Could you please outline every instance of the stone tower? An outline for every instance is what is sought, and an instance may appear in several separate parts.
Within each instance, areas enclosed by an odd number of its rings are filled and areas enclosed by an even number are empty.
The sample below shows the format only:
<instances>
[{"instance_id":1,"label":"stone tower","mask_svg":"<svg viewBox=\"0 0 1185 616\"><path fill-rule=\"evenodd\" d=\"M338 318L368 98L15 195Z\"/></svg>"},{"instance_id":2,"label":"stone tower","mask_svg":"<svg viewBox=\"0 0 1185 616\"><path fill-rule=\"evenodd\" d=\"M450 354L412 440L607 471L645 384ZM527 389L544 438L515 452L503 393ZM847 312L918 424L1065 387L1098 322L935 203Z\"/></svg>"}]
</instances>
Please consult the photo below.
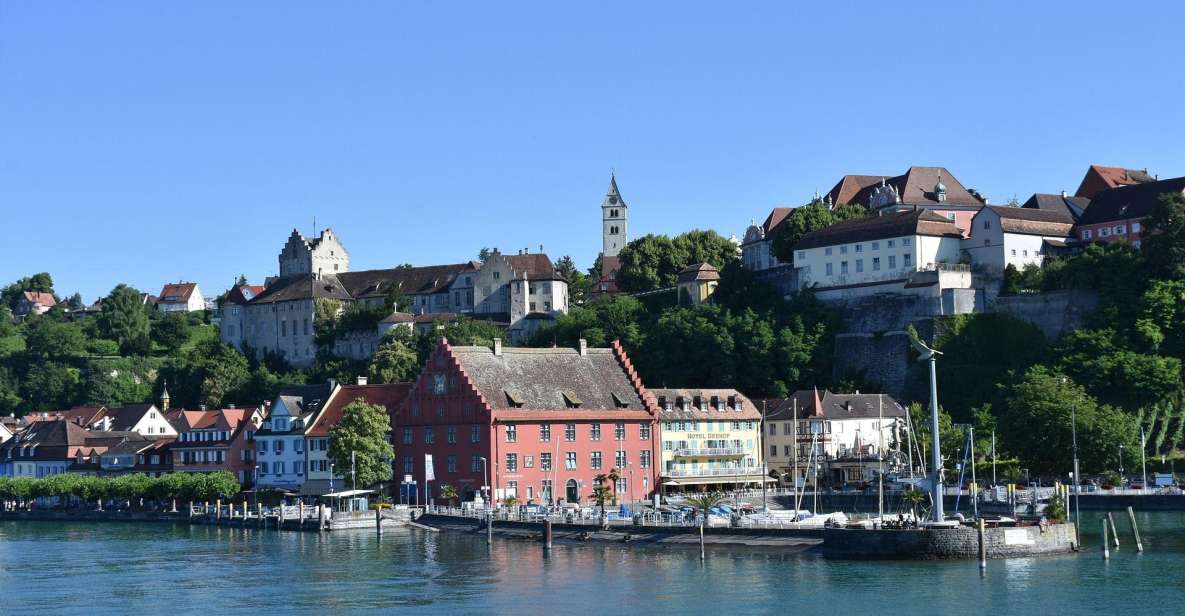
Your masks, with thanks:
<instances>
[{"instance_id":1,"label":"stone tower","mask_svg":"<svg viewBox=\"0 0 1185 616\"><path fill-rule=\"evenodd\" d=\"M349 271L349 254L331 229L324 229L317 238L305 238L294 228L279 256L279 273L280 277L304 274L312 274L318 278L327 274L334 274Z\"/></svg>"},{"instance_id":2,"label":"stone tower","mask_svg":"<svg viewBox=\"0 0 1185 616\"><path fill-rule=\"evenodd\" d=\"M620 195L615 179L615 175L611 175L611 179L607 194L602 204L603 230L603 243L602 256L615 258L628 241L627 218L627 207Z\"/></svg>"}]
</instances>

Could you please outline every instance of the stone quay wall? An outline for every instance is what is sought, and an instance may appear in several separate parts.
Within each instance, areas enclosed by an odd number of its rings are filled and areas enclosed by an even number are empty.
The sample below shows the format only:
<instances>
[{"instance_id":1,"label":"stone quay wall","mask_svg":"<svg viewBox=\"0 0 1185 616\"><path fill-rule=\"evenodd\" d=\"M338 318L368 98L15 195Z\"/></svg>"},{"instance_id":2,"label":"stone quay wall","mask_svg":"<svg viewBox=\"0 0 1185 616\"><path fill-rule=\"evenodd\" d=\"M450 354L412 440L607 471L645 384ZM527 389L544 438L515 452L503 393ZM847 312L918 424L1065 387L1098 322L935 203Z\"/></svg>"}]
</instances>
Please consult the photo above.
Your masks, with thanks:
<instances>
[{"instance_id":1,"label":"stone quay wall","mask_svg":"<svg viewBox=\"0 0 1185 616\"><path fill-rule=\"evenodd\" d=\"M978 559L979 541L977 528L960 526L956 528L895 530L824 529L822 552L826 557L858 559L906 559L911 560ZM986 556L993 559L1067 553L1076 550L1074 525L1068 523L1051 525L1043 529L1039 526L990 528L985 530Z\"/></svg>"}]
</instances>

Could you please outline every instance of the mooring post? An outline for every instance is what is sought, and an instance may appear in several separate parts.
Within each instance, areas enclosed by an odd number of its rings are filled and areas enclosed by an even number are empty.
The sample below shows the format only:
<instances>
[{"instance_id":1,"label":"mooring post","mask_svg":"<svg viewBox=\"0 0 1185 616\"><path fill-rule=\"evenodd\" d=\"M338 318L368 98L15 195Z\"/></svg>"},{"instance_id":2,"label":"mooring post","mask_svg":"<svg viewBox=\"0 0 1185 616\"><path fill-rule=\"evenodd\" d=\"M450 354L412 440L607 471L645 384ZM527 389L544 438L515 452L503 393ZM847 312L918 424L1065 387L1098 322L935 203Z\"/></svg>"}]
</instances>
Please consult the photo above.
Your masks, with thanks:
<instances>
[{"instance_id":1,"label":"mooring post","mask_svg":"<svg viewBox=\"0 0 1185 616\"><path fill-rule=\"evenodd\" d=\"M1110 530L1114 544L1115 549L1118 550L1120 546L1117 530L1114 522L1113 515L1110 511L1106 515L1110 528Z\"/></svg>"},{"instance_id":2,"label":"mooring post","mask_svg":"<svg viewBox=\"0 0 1185 616\"><path fill-rule=\"evenodd\" d=\"M262 503L257 503L257 516L259 525L261 528L265 528L265 520L263 516L263 508Z\"/></svg>"},{"instance_id":3,"label":"mooring post","mask_svg":"<svg viewBox=\"0 0 1185 616\"><path fill-rule=\"evenodd\" d=\"M215 524L220 526L221 522L221 517L222 512L221 507L221 498L216 499L215 508L216 506L215 515Z\"/></svg>"},{"instance_id":4,"label":"mooring post","mask_svg":"<svg viewBox=\"0 0 1185 616\"><path fill-rule=\"evenodd\" d=\"M544 546L546 550L552 548L553 534L552 521L549 519L545 519L543 527L544 537Z\"/></svg>"},{"instance_id":5,"label":"mooring post","mask_svg":"<svg viewBox=\"0 0 1185 616\"><path fill-rule=\"evenodd\" d=\"M1105 517L1100 518L1102 525L1102 541L1101 541L1103 552L1103 556L1104 560L1108 560L1110 555L1109 551L1108 530L1107 521Z\"/></svg>"},{"instance_id":6,"label":"mooring post","mask_svg":"<svg viewBox=\"0 0 1185 616\"><path fill-rule=\"evenodd\" d=\"M977 521L978 532L980 569L985 571L986 567L986 551L985 522L982 518Z\"/></svg>"},{"instance_id":7,"label":"mooring post","mask_svg":"<svg viewBox=\"0 0 1185 616\"><path fill-rule=\"evenodd\" d=\"M375 512L376 530L378 535L381 536L383 531L382 526L382 513L381 508L376 508Z\"/></svg>"},{"instance_id":8,"label":"mooring post","mask_svg":"<svg viewBox=\"0 0 1185 616\"><path fill-rule=\"evenodd\" d=\"M1128 506L1127 509L1130 523L1132 528L1138 553L1143 551L1142 543L1139 532L1138 527L1132 506Z\"/></svg>"},{"instance_id":9,"label":"mooring post","mask_svg":"<svg viewBox=\"0 0 1185 616\"><path fill-rule=\"evenodd\" d=\"M325 507L323 503L318 503L318 532L324 532L326 528L326 511Z\"/></svg>"},{"instance_id":10,"label":"mooring post","mask_svg":"<svg viewBox=\"0 0 1185 616\"><path fill-rule=\"evenodd\" d=\"M304 520L305 514L303 501L298 502L298 528L303 529Z\"/></svg>"}]
</instances>

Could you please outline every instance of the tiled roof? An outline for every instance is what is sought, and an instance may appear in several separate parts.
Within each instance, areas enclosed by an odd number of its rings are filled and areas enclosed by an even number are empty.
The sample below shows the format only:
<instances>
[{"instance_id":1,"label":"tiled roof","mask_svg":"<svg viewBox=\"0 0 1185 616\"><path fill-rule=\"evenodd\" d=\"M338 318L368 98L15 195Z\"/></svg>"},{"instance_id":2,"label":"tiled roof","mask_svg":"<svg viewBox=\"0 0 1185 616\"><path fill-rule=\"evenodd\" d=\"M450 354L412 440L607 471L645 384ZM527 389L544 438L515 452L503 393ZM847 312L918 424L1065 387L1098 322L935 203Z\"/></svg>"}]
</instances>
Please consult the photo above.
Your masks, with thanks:
<instances>
[{"instance_id":1,"label":"tiled roof","mask_svg":"<svg viewBox=\"0 0 1185 616\"><path fill-rule=\"evenodd\" d=\"M257 436L283 434L300 434L309 428L311 422L334 394L336 387L327 383L319 384L286 387L281 389L277 397L292 414L292 418L302 420L303 424L299 426L290 424L290 429L286 431L275 431L262 427L256 432Z\"/></svg>"},{"instance_id":2,"label":"tiled roof","mask_svg":"<svg viewBox=\"0 0 1185 616\"><path fill-rule=\"evenodd\" d=\"M552 260L545 253L534 253L536 254L503 255L513 270L516 278L521 278L524 271L529 279L563 279L558 276Z\"/></svg>"},{"instance_id":3,"label":"tiled roof","mask_svg":"<svg viewBox=\"0 0 1185 616\"><path fill-rule=\"evenodd\" d=\"M52 293L44 292L27 291L23 292L23 296L29 304L51 307L56 305L56 301Z\"/></svg>"},{"instance_id":4,"label":"tiled roof","mask_svg":"<svg viewBox=\"0 0 1185 616\"><path fill-rule=\"evenodd\" d=\"M661 420L761 420L761 412L752 401L734 389L648 389L659 401L659 416ZM729 403L730 398L740 403L740 408L735 410ZM680 396L685 402L685 407L681 409L677 403ZM698 396L701 403L699 407L692 406ZM718 407L712 407L713 396L718 401Z\"/></svg>"},{"instance_id":5,"label":"tiled roof","mask_svg":"<svg viewBox=\"0 0 1185 616\"><path fill-rule=\"evenodd\" d=\"M1083 197L1065 196L1058 194L1034 193L1021 207L1027 209L1035 209L1045 211L1062 212L1072 220L1077 220L1089 205L1090 199Z\"/></svg>"},{"instance_id":6,"label":"tiled roof","mask_svg":"<svg viewBox=\"0 0 1185 616\"><path fill-rule=\"evenodd\" d=\"M590 348L583 355L575 348L516 348L504 347L498 356L491 347L479 346L451 346L451 353L491 407L501 411L649 411L614 349Z\"/></svg>"},{"instance_id":7,"label":"tiled roof","mask_svg":"<svg viewBox=\"0 0 1185 616\"><path fill-rule=\"evenodd\" d=\"M196 288L196 283L170 283L164 285L158 299L158 303L187 303Z\"/></svg>"},{"instance_id":8,"label":"tiled roof","mask_svg":"<svg viewBox=\"0 0 1185 616\"><path fill-rule=\"evenodd\" d=\"M944 167L911 166L906 173L894 177L857 175L844 176L829 194L834 207L846 203L869 206L873 194L882 182L895 188L901 200L901 204L933 207L956 206L984 206L984 201L974 195L967 189ZM942 203L937 200L934 189L940 179L946 189L946 199Z\"/></svg>"},{"instance_id":9,"label":"tiled roof","mask_svg":"<svg viewBox=\"0 0 1185 616\"><path fill-rule=\"evenodd\" d=\"M286 301L318 298L343 300L347 301L352 299L350 295L334 275L326 275L318 279L311 274L300 274L276 279L264 292L254 297L250 303L255 304L274 303Z\"/></svg>"},{"instance_id":10,"label":"tiled roof","mask_svg":"<svg viewBox=\"0 0 1185 616\"><path fill-rule=\"evenodd\" d=\"M1092 198L1102 191L1107 189L1156 181L1156 179L1145 170L1128 169L1119 167L1112 167L1100 165L1091 165L1076 192L1076 196Z\"/></svg>"},{"instance_id":11,"label":"tiled roof","mask_svg":"<svg viewBox=\"0 0 1185 616\"><path fill-rule=\"evenodd\" d=\"M86 428L102 418L106 412L106 407L100 406L81 406L66 410L49 412L42 415L32 415L28 417L32 421L48 421L65 420L80 426Z\"/></svg>"},{"instance_id":12,"label":"tiled roof","mask_svg":"<svg viewBox=\"0 0 1185 616\"><path fill-rule=\"evenodd\" d=\"M794 208L786 207L777 207L772 209L770 213L762 224L762 230L767 238L780 224L792 214Z\"/></svg>"},{"instance_id":13,"label":"tiled roof","mask_svg":"<svg viewBox=\"0 0 1185 616\"><path fill-rule=\"evenodd\" d=\"M151 404L138 404L121 407L108 409L105 416L111 420L110 431L130 431L144 416L151 409L155 409L155 406Z\"/></svg>"},{"instance_id":14,"label":"tiled roof","mask_svg":"<svg viewBox=\"0 0 1185 616\"><path fill-rule=\"evenodd\" d=\"M315 420L311 429L307 432L307 436L320 437L328 436L330 429L341 421L345 407L356 400L361 399L369 404L382 406L386 409L389 415L400 405L407 396L411 388L411 383L355 385L342 386L339 391Z\"/></svg>"},{"instance_id":15,"label":"tiled roof","mask_svg":"<svg viewBox=\"0 0 1185 616\"><path fill-rule=\"evenodd\" d=\"M1001 206L984 206L989 210L996 213L1000 218L1001 230L1007 233L1031 235L1058 236L1071 236L1073 227L1073 219L1063 211L1058 211Z\"/></svg>"},{"instance_id":16,"label":"tiled roof","mask_svg":"<svg viewBox=\"0 0 1185 616\"><path fill-rule=\"evenodd\" d=\"M453 264L344 272L336 275L345 291L354 298L386 296L394 287L406 294L421 294L438 292L447 288L462 273L476 271L472 263Z\"/></svg>"},{"instance_id":17,"label":"tiled roof","mask_svg":"<svg viewBox=\"0 0 1185 616\"><path fill-rule=\"evenodd\" d=\"M794 401L797 400L797 418L802 419L813 416L834 420L869 418L875 418L880 414L889 418L904 417L906 411L893 397L886 394L838 394L827 391L801 390L795 392L790 398L766 400L766 420L786 421L794 419ZM878 401L881 406L878 412Z\"/></svg>"},{"instance_id":18,"label":"tiled roof","mask_svg":"<svg viewBox=\"0 0 1185 616\"><path fill-rule=\"evenodd\" d=\"M9 451L14 451L10 458L25 460L59 460L71 457L72 449L86 445L89 434L85 429L71 422L60 420L34 422L0 446L0 459L9 459ZM19 456L16 451L32 447L31 455Z\"/></svg>"},{"instance_id":19,"label":"tiled roof","mask_svg":"<svg viewBox=\"0 0 1185 616\"><path fill-rule=\"evenodd\" d=\"M953 222L929 210L920 210L890 213L845 221L809 233L803 236L795 246L797 250L872 240L916 235L940 237L962 237L962 233Z\"/></svg>"},{"instance_id":20,"label":"tiled roof","mask_svg":"<svg viewBox=\"0 0 1185 616\"><path fill-rule=\"evenodd\" d=\"M705 281L720 280L720 273L715 267L708 263L698 263L687 266L678 273L677 281L683 283L697 281Z\"/></svg>"},{"instance_id":21,"label":"tiled roof","mask_svg":"<svg viewBox=\"0 0 1185 616\"><path fill-rule=\"evenodd\" d=\"M1095 196L1079 221L1079 225L1094 224L1148 216L1153 212L1161 195L1172 192L1178 193L1185 192L1185 177L1122 186L1102 191Z\"/></svg>"}]
</instances>

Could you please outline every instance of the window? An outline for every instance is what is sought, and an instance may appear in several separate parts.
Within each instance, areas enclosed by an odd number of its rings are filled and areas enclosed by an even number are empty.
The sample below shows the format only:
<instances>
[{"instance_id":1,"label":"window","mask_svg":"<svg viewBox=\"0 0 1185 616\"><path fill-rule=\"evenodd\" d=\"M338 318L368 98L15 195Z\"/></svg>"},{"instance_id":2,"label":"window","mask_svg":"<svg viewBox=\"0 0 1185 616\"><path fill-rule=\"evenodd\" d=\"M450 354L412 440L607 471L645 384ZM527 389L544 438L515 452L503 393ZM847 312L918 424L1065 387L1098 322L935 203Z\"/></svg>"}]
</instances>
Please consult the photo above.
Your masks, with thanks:
<instances>
[{"instance_id":1,"label":"window","mask_svg":"<svg viewBox=\"0 0 1185 616\"><path fill-rule=\"evenodd\" d=\"M848 262L846 261L842 261L840 265L841 265L841 275L846 275L848 272Z\"/></svg>"},{"instance_id":2,"label":"window","mask_svg":"<svg viewBox=\"0 0 1185 616\"><path fill-rule=\"evenodd\" d=\"M441 395L446 392L447 384L446 374L435 374L433 377L433 384L434 394Z\"/></svg>"},{"instance_id":3,"label":"window","mask_svg":"<svg viewBox=\"0 0 1185 616\"><path fill-rule=\"evenodd\" d=\"M590 465L593 470L597 470L602 468L602 453L598 451L593 451L595 452L591 452L591 456Z\"/></svg>"},{"instance_id":4,"label":"window","mask_svg":"<svg viewBox=\"0 0 1185 616\"><path fill-rule=\"evenodd\" d=\"M620 477L616 483L616 494L627 494L627 479L624 477Z\"/></svg>"},{"instance_id":5,"label":"window","mask_svg":"<svg viewBox=\"0 0 1185 616\"><path fill-rule=\"evenodd\" d=\"M912 263L912 255L907 253L903 255L902 261L904 267L911 267Z\"/></svg>"},{"instance_id":6,"label":"window","mask_svg":"<svg viewBox=\"0 0 1185 616\"><path fill-rule=\"evenodd\" d=\"M471 443L479 443L481 440L481 426L477 425L471 425Z\"/></svg>"},{"instance_id":7,"label":"window","mask_svg":"<svg viewBox=\"0 0 1185 616\"><path fill-rule=\"evenodd\" d=\"M625 423L619 422L615 424L615 439L619 441L625 440L626 436L626 427Z\"/></svg>"},{"instance_id":8,"label":"window","mask_svg":"<svg viewBox=\"0 0 1185 616\"><path fill-rule=\"evenodd\" d=\"M1131 232L1132 234L1136 234L1140 233L1140 223L1138 222L1135 222L1131 223Z\"/></svg>"},{"instance_id":9,"label":"window","mask_svg":"<svg viewBox=\"0 0 1185 616\"><path fill-rule=\"evenodd\" d=\"M565 440L571 442L576 440L576 425L571 423L565 425Z\"/></svg>"},{"instance_id":10,"label":"window","mask_svg":"<svg viewBox=\"0 0 1185 616\"><path fill-rule=\"evenodd\" d=\"M777 455L777 446L775 445L771 445L769 455L772 457Z\"/></svg>"},{"instance_id":11,"label":"window","mask_svg":"<svg viewBox=\"0 0 1185 616\"><path fill-rule=\"evenodd\" d=\"M447 440L448 444L456 444L457 440L456 427L454 426L447 426Z\"/></svg>"},{"instance_id":12,"label":"window","mask_svg":"<svg viewBox=\"0 0 1185 616\"><path fill-rule=\"evenodd\" d=\"M414 456L405 456L404 459L403 469L405 474L410 474L414 473Z\"/></svg>"},{"instance_id":13,"label":"window","mask_svg":"<svg viewBox=\"0 0 1185 616\"><path fill-rule=\"evenodd\" d=\"M891 270L896 269L896 256L891 254L888 258L888 268Z\"/></svg>"},{"instance_id":14,"label":"window","mask_svg":"<svg viewBox=\"0 0 1185 616\"><path fill-rule=\"evenodd\" d=\"M646 469L651 468L651 452L648 450L643 450L639 452L639 463L641 468Z\"/></svg>"},{"instance_id":15,"label":"window","mask_svg":"<svg viewBox=\"0 0 1185 616\"><path fill-rule=\"evenodd\" d=\"M446 468L448 473L457 473L457 455L449 455L446 459Z\"/></svg>"},{"instance_id":16,"label":"window","mask_svg":"<svg viewBox=\"0 0 1185 616\"><path fill-rule=\"evenodd\" d=\"M862 273L863 271L863 260L861 259L856 259L855 264L857 273Z\"/></svg>"},{"instance_id":17,"label":"window","mask_svg":"<svg viewBox=\"0 0 1185 616\"><path fill-rule=\"evenodd\" d=\"M594 441L599 441L601 437L601 426L598 422L590 425L590 439Z\"/></svg>"},{"instance_id":18,"label":"window","mask_svg":"<svg viewBox=\"0 0 1185 616\"><path fill-rule=\"evenodd\" d=\"M651 426L648 424L641 424L639 427L639 439L647 441L651 439Z\"/></svg>"},{"instance_id":19,"label":"window","mask_svg":"<svg viewBox=\"0 0 1185 616\"><path fill-rule=\"evenodd\" d=\"M1016 255L1017 257L1017 253L1016 249L1011 249L1011 256L1015 257Z\"/></svg>"},{"instance_id":20,"label":"window","mask_svg":"<svg viewBox=\"0 0 1185 616\"><path fill-rule=\"evenodd\" d=\"M880 269L880 258L875 256L872 260L872 267L873 271L879 271Z\"/></svg>"},{"instance_id":21,"label":"window","mask_svg":"<svg viewBox=\"0 0 1185 616\"><path fill-rule=\"evenodd\" d=\"M479 472L483 470L483 464L481 456L474 455L471 460L471 472Z\"/></svg>"},{"instance_id":22,"label":"window","mask_svg":"<svg viewBox=\"0 0 1185 616\"><path fill-rule=\"evenodd\" d=\"M424 427L424 444L434 444L434 429L431 427Z\"/></svg>"},{"instance_id":23,"label":"window","mask_svg":"<svg viewBox=\"0 0 1185 616\"><path fill-rule=\"evenodd\" d=\"M889 239L891 240L887 240L887 247L892 249L895 245L895 240Z\"/></svg>"},{"instance_id":24,"label":"window","mask_svg":"<svg viewBox=\"0 0 1185 616\"><path fill-rule=\"evenodd\" d=\"M628 462L628 458L627 451L623 450L618 450L616 453L616 467L622 469L626 468Z\"/></svg>"},{"instance_id":25,"label":"window","mask_svg":"<svg viewBox=\"0 0 1185 616\"><path fill-rule=\"evenodd\" d=\"M269 473L269 462L262 462L259 466L259 474L263 474L265 475Z\"/></svg>"},{"instance_id":26,"label":"window","mask_svg":"<svg viewBox=\"0 0 1185 616\"><path fill-rule=\"evenodd\" d=\"M1092 231L1089 229L1084 229L1082 233L1082 235L1083 239L1087 239L1088 240L1092 238Z\"/></svg>"},{"instance_id":27,"label":"window","mask_svg":"<svg viewBox=\"0 0 1185 616\"><path fill-rule=\"evenodd\" d=\"M517 454L513 453L508 453L505 457L505 470L508 472L517 472Z\"/></svg>"},{"instance_id":28,"label":"window","mask_svg":"<svg viewBox=\"0 0 1185 616\"><path fill-rule=\"evenodd\" d=\"M544 452L540 454L540 466L541 470L548 471L552 470L552 454L550 453Z\"/></svg>"},{"instance_id":29,"label":"window","mask_svg":"<svg viewBox=\"0 0 1185 616\"><path fill-rule=\"evenodd\" d=\"M872 242L871 245L871 250L879 250L879 242Z\"/></svg>"},{"instance_id":30,"label":"window","mask_svg":"<svg viewBox=\"0 0 1185 616\"><path fill-rule=\"evenodd\" d=\"M549 442L551 439L551 428L550 424L541 424L540 427L540 442Z\"/></svg>"},{"instance_id":31,"label":"window","mask_svg":"<svg viewBox=\"0 0 1185 616\"><path fill-rule=\"evenodd\" d=\"M902 238L902 246L910 246L911 244L912 238Z\"/></svg>"},{"instance_id":32,"label":"window","mask_svg":"<svg viewBox=\"0 0 1185 616\"><path fill-rule=\"evenodd\" d=\"M517 497L518 493L518 481L508 481L507 484L506 494L510 497Z\"/></svg>"},{"instance_id":33,"label":"window","mask_svg":"<svg viewBox=\"0 0 1185 616\"><path fill-rule=\"evenodd\" d=\"M862 248L862 244L856 244L855 247L855 252L859 253L863 251Z\"/></svg>"},{"instance_id":34,"label":"window","mask_svg":"<svg viewBox=\"0 0 1185 616\"><path fill-rule=\"evenodd\" d=\"M276 475L283 475L285 472L285 462L276 462L274 465L274 470Z\"/></svg>"},{"instance_id":35,"label":"window","mask_svg":"<svg viewBox=\"0 0 1185 616\"><path fill-rule=\"evenodd\" d=\"M284 450L284 440L277 440L274 445L276 454L282 453Z\"/></svg>"},{"instance_id":36,"label":"window","mask_svg":"<svg viewBox=\"0 0 1185 616\"><path fill-rule=\"evenodd\" d=\"M797 258L801 260L806 258L805 257L805 251L798 251L798 253Z\"/></svg>"},{"instance_id":37,"label":"window","mask_svg":"<svg viewBox=\"0 0 1185 616\"><path fill-rule=\"evenodd\" d=\"M281 336L286 336L287 334L287 321L282 319L281 324Z\"/></svg>"},{"instance_id":38,"label":"window","mask_svg":"<svg viewBox=\"0 0 1185 616\"><path fill-rule=\"evenodd\" d=\"M533 468L534 464L534 457L530 455L524 455L524 468Z\"/></svg>"},{"instance_id":39,"label":"window","mask_svg":"<svg viewBox=\"0 0 1185 616\"><path fill-rule=\"evenodd\" d=\"M517 442L517 425L513 424L506 425L505 434L506 442L510 443Z\"/></svg>"},{"instance_id":40,"label":"window","mask_svg":"<svg viewBox=\"0 0 1185 616\"><path fill-rule=\"evenodd\" d=\"M826 249L825 247L825 255L828 256L832 255L832 249L831 247L827 247Z\"/></svg>"},{"instance_id":41,"label":"window","mask_svg":"<svg viewBox=\"0 0 1185 616\"><path fill-rule=\"evenodd\" d=\"M833 264L829 262L825 264L825 269L826 275L830 276L833 275Z\"/></svg>"},{"instance_id":42,"label":"window","mask_svg":"<svg viewBox=\"0 0 1185 616\"><path fill-rule=\"evenodd\" d=\"M1103 227L1099 229L1099 236L1102 237L1108 237L1110 234L1110 228L1107 227Z\"/></svg>"},{"instance_id":43,"label":"window","mask_svg":"<svg viewBox=\"0 0 1185 616\"><path fill-rule=\"evenodd\" d=\"M840 254L847 254L848 252L848 247L845 245L840 247Z\"/></svg>"},{"instance_id":44,"label":"window","mask_svg":"<svg viewBox=\"0 0 1185 616\"><path fill-rule=\"evenodd\" d=\"M576 470L576 452L565 452L565 466L566 470Z\"/></svg>"}]
</instances>

